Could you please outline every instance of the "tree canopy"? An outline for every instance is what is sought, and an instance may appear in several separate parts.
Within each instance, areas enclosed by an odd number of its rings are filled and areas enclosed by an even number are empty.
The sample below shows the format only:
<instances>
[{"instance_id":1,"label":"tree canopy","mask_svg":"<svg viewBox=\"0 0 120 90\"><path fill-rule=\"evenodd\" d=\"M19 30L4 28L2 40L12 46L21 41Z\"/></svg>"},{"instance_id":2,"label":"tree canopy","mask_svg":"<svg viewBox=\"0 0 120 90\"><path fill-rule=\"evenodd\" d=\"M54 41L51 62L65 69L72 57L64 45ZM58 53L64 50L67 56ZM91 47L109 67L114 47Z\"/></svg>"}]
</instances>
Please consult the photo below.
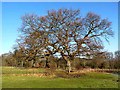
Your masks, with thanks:
<instances>
[{"instance_id":1,"label":"tree canopy","mask_svg":"<svg viewBox=\"0 0 120 90\"><path fill-rule=\"evenodd\" d=\"M24 53L24 55L30 57L35 60L36 56L40 54L41 52L45 50L51 54L49 55L54 55L58 53L69 63L70 63L70 60L75 60L73 59L77 56L82 56L88 57L86 56L91 56L95 53L101 53L104 47L103 44L103 40L104 38L107 42L109 40L109 36L113 36L113 32L111 26L111 22L108 21L108 19L103 19L98 15L94 13L90 12L87 13L86 16L83 17L81 14L79 8L78 10L68 9L59 9L57 10L49 10L45 16L39 16L32 14L27 14L22 17L22 25L20 29L19 27L19 31L21 32L20 38L17 41L20 50L21 49Z\"/></svg>"}]
</instances>

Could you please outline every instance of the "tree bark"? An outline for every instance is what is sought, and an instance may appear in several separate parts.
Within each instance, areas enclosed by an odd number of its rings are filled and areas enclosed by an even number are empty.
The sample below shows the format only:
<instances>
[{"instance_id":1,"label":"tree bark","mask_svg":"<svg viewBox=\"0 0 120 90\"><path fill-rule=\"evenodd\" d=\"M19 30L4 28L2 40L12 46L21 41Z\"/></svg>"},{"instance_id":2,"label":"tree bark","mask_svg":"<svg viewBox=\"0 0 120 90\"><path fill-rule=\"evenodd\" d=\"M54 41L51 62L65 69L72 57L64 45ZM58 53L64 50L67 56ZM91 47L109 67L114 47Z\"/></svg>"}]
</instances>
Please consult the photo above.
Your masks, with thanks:
<instances>
[{"instance_id":1,"label":"tree bark","mask_svg":"<svg viewBox=\"0 0 120 90\"><path fill-rule=\"evenodd\" d=\"M23 60L21 63L21 67L23 67Z\"/></svg>"},{"instance_id":2,"label":"tree bark","mask_svg":"<svg viewBox=\"0 0 120 90\"><path fill-rule=\"evenodd\" d=\"M71 64L70 60L67 60L68 72L69 73L70 73L72 68L71 69Z\"/></svg>"},{"instance_id":3,"label":"tree bark","mask_svg":"<svg viewBox=\"0 0 120 90\"><path fill-rule=\"evenodd\" d=\"M49 68L48 61L48 57L46 57L45 66L45 68Z\"/></svg>"}]
</instances>

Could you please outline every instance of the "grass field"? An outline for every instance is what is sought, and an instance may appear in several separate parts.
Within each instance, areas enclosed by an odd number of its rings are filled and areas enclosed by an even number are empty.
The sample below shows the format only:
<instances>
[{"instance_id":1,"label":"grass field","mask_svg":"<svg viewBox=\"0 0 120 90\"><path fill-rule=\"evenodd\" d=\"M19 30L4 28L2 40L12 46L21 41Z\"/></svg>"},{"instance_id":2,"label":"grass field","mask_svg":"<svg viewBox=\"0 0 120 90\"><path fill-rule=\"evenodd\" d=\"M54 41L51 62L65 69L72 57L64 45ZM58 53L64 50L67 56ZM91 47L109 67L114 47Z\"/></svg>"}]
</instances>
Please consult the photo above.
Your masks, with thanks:
<instances>
[{"instance_id":1,"label":"grass field","mask_svg":"<svg viewBox=\"0 0 120 90\"><path fill-rule=\"evenodd\" d=\"M53 77L45 76L47 77L31 76L24 76L24 75L22 76L23 73L27 73L29 70L29 73L33 73L33 71L38 73L46 71L43 69L38 69L30 70L20 69L5 67L3 67L2 85L2 88L118 88L118 84L117 79L118 81L118 76L112 74L104 73L93 72L87 73L78 78L65 78L57 77ZM14 74L20 74L18 75L12 75Z\"/></svg>"}]
</instances>

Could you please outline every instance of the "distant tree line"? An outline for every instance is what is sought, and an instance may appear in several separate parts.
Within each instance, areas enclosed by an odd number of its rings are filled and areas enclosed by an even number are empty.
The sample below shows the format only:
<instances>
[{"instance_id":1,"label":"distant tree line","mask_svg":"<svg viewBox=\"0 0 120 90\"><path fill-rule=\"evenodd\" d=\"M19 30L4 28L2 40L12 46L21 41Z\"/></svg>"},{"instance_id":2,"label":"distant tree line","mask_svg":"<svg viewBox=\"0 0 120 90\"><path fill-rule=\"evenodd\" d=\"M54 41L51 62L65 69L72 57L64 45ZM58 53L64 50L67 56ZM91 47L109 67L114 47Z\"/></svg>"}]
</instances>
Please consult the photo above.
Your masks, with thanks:
<instances>
[{"instance_id":1,"label":"distant tree line","mask_svg":"<svg viewBox=\"0 0 120 90\"><path fill-rule=\"evenodd\" d=\"M9 52L11 53L2 54L0 57L1 59L2 57L2 65L5 66L23 67L28 68L33 68L31 67L38 68L52 68L57 69L57 68L66 70L65 69L67 68L66 63L67 63L61 56L61 58L50 56L48 59L49 60L45 60L47 59L45 58L43 60L43 57L37 60L35 65L32 65L34 64L30 61L26 61L23 59L22 59L19 57L14 56L14 53L13 53ZM79 70L79 69L88 68L93 68L108 69L120 69L120 51L116 51L115 54L114 58L113 55L113 53L111 52L107 52L103 54L105 55L101 54L100 56L100 54L96 56L92 59L89 59L76 57L74 61L72 61L72 68ZM46 61L48 62L47 63L46 65Z\"/></svg>"},{"instance_id":2,"label":"distant tree line","mask_svg":"<svg viewBox=\"0 0 120 90\"><path fill-rule=\"evenodd\" d=\"M98 15L94 13L90 12L88 12L86 16L82 17L80 14L80 10L64 9L59 9L57 10L49 10L45 16L39 16L32 14L26 14L26 15L22 17L22 24L20 28L19 27L19 32L21 33L18 39L16 40L17 44L15 48L13 53L4 54L2 55L3 59L3 65L15 66L20 67L33 67L54 68L60 68L67 69L69 73L72 69L77 68L83 68L87 67L96 68L119 68L118 61L118 56L119 58L118 52L115 52L115 57L114 59L112 53L104 52L103 39L104 39L109 42L109 37L114 35L111 26L111 22L108 21L108 19L103 19ZM57 58L59 54L60 58Z\"/></svg>"}]
</instances>

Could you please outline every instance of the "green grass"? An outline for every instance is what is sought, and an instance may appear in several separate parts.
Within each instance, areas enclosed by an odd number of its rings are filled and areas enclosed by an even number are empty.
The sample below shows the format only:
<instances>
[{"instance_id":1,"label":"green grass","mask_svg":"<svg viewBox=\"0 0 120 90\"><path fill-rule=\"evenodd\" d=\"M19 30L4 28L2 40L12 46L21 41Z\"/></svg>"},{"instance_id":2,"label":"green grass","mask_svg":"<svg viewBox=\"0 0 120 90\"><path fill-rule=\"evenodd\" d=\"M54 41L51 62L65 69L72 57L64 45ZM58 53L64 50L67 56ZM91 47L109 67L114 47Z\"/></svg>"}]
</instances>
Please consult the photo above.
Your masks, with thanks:
<instances>
[{"instance_id":1,"label":"green grass","mask_svg":"<svg viewBox=\"0 0 120 90\"><path fill-rule=\"evenodd\" d=\"M3 74L2 79L3 79L2 86L4 88L118 88L118 83L117 81L118 77L114 75L105 73L100 73L90 72L92 73L87 73L87 74L82 76L78 78L68 78L52 77L47 77L49 76L45 77L31 76L13 76L12 74ZM16 70L16 68L14 68L13 71L14 73L19 73ZM8 68L3 68L4 72L3 70L4 73L7 71L4 71L9 69L10 68L6 69ZM44 71L43 69L39 69L40 72ZM24 68L23 71L24 73ZM15 69L15 72L14 71Z\"/></svg>"},{"instance_id":2,"label":"green grass","mask_svg":"<svg viewBox=\"0 0 120 90\"><path fill-rule=\"evenodd\" d=\"M2 67L2 73L5 74L26 74L31 73L29 74L36 73L40 73L45 71L45 69L44 68L34 69L26 69L22 68L10 67Z\"/></svg>"}]
</instances>

